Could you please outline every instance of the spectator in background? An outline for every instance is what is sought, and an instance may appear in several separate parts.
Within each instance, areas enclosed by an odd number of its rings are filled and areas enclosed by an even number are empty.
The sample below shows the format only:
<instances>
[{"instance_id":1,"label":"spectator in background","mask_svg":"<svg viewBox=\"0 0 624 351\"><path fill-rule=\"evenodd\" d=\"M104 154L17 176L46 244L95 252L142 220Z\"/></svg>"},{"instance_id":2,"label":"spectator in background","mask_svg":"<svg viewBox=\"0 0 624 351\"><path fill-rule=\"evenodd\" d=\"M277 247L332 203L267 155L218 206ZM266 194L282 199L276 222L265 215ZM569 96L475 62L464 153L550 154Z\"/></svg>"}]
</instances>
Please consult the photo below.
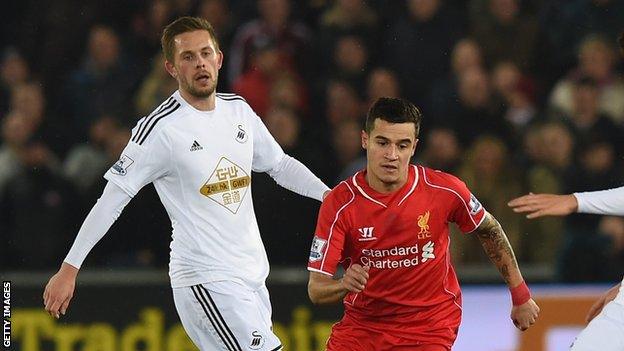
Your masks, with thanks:
<instances>
[{"instance_id":1,"label":"spectator in background","mask_svg":"<svg viewBox=\"0 0 624 351\"><path fill-rule=\"evenodd\" d=\"M326 108L325 115L331 129L344 120L359 120L363 117L364 109L363 102L356 89L346 81L338 79L332 79L328 84L325 91L326 93Z\"/></svg>"},{"instance_id":2,"label":"spectator in background","mask_svg":"<svg viewBox=\"0 0 624 351\"><path fill-rule=\"evenodd\" d=\"M513 127L517 134L523 134L529 123L536 117L537 111L534 101L535 88L532 80L522 74L518 66L514 63L510 61L500 61L494 68L492 74L492 82L495 98L499 100L502 105L504 110L503 117Z\"/></svg>"},{"instance_id":3,"label":"spectator in background","mask_svg":"<svg viewBox=\"0 0 624 351\"><path fill-rule=\"evenodd\" d=\"M19 175L23 168L19 158L19 155L26 145L31 139L34 133L36 125L22 113L18 111L13 111L6 115L6 117L0 121L1 125L2 139L3 143L0 147L0 198L9 181Z\"/></svg>"},{"instance_id":4,"label":"spectator in background","mask_svg":"<svg viewBox=\"0 0 624 351\"><path fill-rule=\"evenodd\" d=\"M549 121L541 124L534 124L527 130L524 140L525 153L529 159L525 167L526 188L531 192L537 193L548 192L559 193L564 191L563 177L573 167L575 140L569 128L564 124L558 121ZM554 253L558 252L561 245L563 232L563 220L559 218L548 218L541 221L531 221L524 224L527 233L534 233L539 236L539 241L530 237L526 238L522 257L531 262L546 264L554 267L557 257Z\"/></svg>"},{"instance_id":5,"label":"spectator in background","mask_svg":"<svg viewBox=\"0 0 624 351\"><path fill-rule=\"evenodd\" d=\"M536 75L546 83L549 91L553 83L573 67L578 57L576 51L580 42L589 34L598 34L606 38L616 38L621 30L624 22L624 2L617 0L554 0L542 2L540 13L540 35L538 70Z\"/></svg>"},{"instance_id":6,"label":"spectator in background","mask_svg":"<svg viewBox=\"0 0 624 351\"><path fill-rule=\"evenodd\" d=\"M132 54L137 62L148 62L158 54L160 50L160 37L163 27L169 22L173 15L173 11L171 1L165 0L154 0L146 3L144 9L135 15L131 23L130 46Z\"/></svg>"},{"instance_id":7,"label":"spectator in background","mask_svg":"<svg viewBox=\"0 0 624 351\"><path fill-rule=\"evenodd\" d=\"M9 109L9 104L11 93L11 88L26 82L29 78L31 74L29 66L25 59L17 49L8 47L2 53L0 59L0 119Z\"/></svg>"},{"instance_id":8,"label":"spectator in background","mask_svg":"<svg viewBox=\"0 0 624 351\"><path fill-rule=\"evenodd\" d=\"M585 36L578 49L578 65L555 85L551 94L549 102L550 107L565 114L571 114L574 107L574 83L580 79L586 77L591 78L595 83L598 89L599 107L600 112L606 113L618 124L624 124L624 99L620 98L624 95L624 83L615 70L616 60L615 52L610 41L596 34Z\"/></svg>"},{"instance_id":9,"label":"spectator in background","mask_svg":"<svg viewBox=\"0 0 624 351\"><path fill-rule=\"evenodd\" d=\"M572 94L572 109L569 115L565 115L563 118L570 126L575 135L576 139L581 143L586 143L592 140L599 140L611 144L616 152L620 152L624 151L623 147L622 136L623 131L605 114L600 112L600 92L596 82L591 78L583 77L574 83Z\"/></svg>"},{"instance_id":10,"label":"spectator in background","mask_svg":"<svg viewBox=\"0 0 624 351\"><path fill-rule=\"evenodd\" d=\"M443 126L449 127L455 130L461 131L458 137L462 146L469 147L476 138L483 134L490 134L496 136L505 142L509 147L513 148L516 142L513 130L508 122L503 119L500 106L493 100L492 89L487 73L481 69L477 68L473 68L465 72L460 78L458 87L459 101L458 111L445 116L446 121L437 121Z\"/></svg>"},{"instance_id":11,"label":"spectator in background","mask_svg":"<svg viewBox=\"0 0 624 351\"><path fill-rule=\"evenodd\" d=\"M303 85L301 81L297 79L292 75L286 74L282 74L272 83L269 95L269 103L272 109L281 105L285 106L298 112L299 116L302 118L306 118L310 117L309 104L309 100Z\"/></svg>"},{"instance_id":12,"label":"spectator in background","mask_svg":"<svg viewBox=\"0 0 624 351\"><path fill-rule=\"evenodd\" d=\"M464 38L456 42L451 53L451 71L447 74L443 76L437 77L432 87L428 103L431 111L431 117L433 124L443 120L456 111L459 102L458 91L458 86L460 78L466 72L472 69L484 69L482 54L480 46L474 39L468 38Z\"/></svg>"},{"instance_id":13,"label":"spectator in background","mask_svg":"<svg viewBox=\"0 0 624 351\"><path fill-rule=\"evenodd\" d=\"M304 24L291 18L291 0L259 0L257 4L260 17L244 24L237 31L232 42L228 67L229 75L228 80L231 85L245 72L251 67L251 57L258 39L274 42L279 55L280 64L282 68L287 67L292 69L299 74L306 71L309 55L309 49L311 33Z\"/></svg>"},{"instance_id":14,"label":"spectator in background","mask_svg":"<svg viewBox=\"0 0 624 351\"><path fill-rule=\"evenodd\" d=\"M370 105L380 97L393 97L398 98L402 96L399 79L395 72L386 68L378 67L379 68L372 69L367 80L367 104Z\"/></svg>"},{"instance_id":15,"label":"spectator in background","mask_svg":"<svg viewBox=\"0 0 624 351\"><path fill-rule=\"evenodd\" d=\"M89 142L76 145L70 150L63 164L63 172L65 177L71 182L78 193L84 197L91 199L91 192L95 184L100 183L101 175L117 160L119 155L112 159L109 157L106 151L108 144L113 142L116 134L120 128L118 120L112 116L104 115L93 121L89 129Z\"/></svg>"},{"instance_id":16,"label":"spectator in background","mask_svg":"<svg viewBox=\"0 0 624 351\"><path fill-rule=\"evenodd\" d=\"M295 72L286 67L282 66L280 59L280 52L274 41L269 37L256 37L254 43L253 53L251 57L251 65L242 76L237 79L232 86L235 92L245 98L250 105L258 115L265 117L270 108L271 100L270 93L273 85L283 77L297 81L298 79ZM296 85L296 93L303 97L305 93L302 85Z\"/></svg>"},{"instance_id":17,"label":"spectator in background","mask_svg":"<svg viewBox=\"0 0 624 351\"><path fill-rule=\"evenodd\" d=\"M15 110L3 122L3 136L5 144L0 152L0 159L2 163L0 181L0 229L8 247L2 259L2 266L11 269L47 269L62 257L64 247L63 240L68 240L67 235L74 221L75 208L76 204L69 184L65 182L60 173L59 163L55 156L43 142L33 139L36 127L35 121L21 111ZM42 228L46 229L42 236Z\"/></svg>"},{"instance_id":18,"label":"spectator in background","mask_svg":"<svg viewBox=\"0 0 624 351\"><path fill-rule=\"evenodd\" d=\"M323 12L319 21L319 31L316 42L317 48L316 52L322 52L328 48L335 48L340 37L347 36L357 36L367 48L371 48L377 45L381 31L379 29L379 19L377 13L363 0L337 0ZM318 60L316 68L318 72L327 72L330 68L326 60Z\"/></svg>"},{"instance_id":19,"label":"spectator in background","mask_svg":"<svg viewBox=\"0 0 624 351\"><path fill-rule=\"evenodd\" d=\"M163 68L165 60L161 52L152 61L152 66L151 70L141 83L135 96L135 107L138 115L143 116L147 115L161 102L173 93L177 88L177 83Z\"/></svg>"},{"instance_id":20,"label":"spectator in background","mask_svg":"<svg viewBox=\"0 0 624 351\"><path fill-rule=\"evenodd\" d=\"M309 215L318 211L318 204L313 201L298 201L297 195L277 185L274 180L264 173L254 173L253 178L253 190L252 194L259 227L267 241L277 242L281 245L267 245L267 254L270 261L279 265L300 265L309 250L308 237L314 226L314 217ZM306 139L301 116L297 114L295 110L287 106L276 105L267 114L264 120L268 129L285 152L303 162L316 174L320 176L326 176L328 171L326 159L312 148L312 143ZM283 205L282 211L275 211L276 206ZM288 250L283 249L288 246Z\"/></svg>"},{"instance_id":21,"label":"spectator in background","mask_svg":"<svg viewBox=\"0 0 624 351\"><path fill-rule=\"evenodd\" d=\"M11 101L10 105L11 111L16 111L22 113L25 118L29 119L34 126L34 131L33 140L41 141L48 146L58 155L64 155L69 146L69 132L66 125L55 116L48 116L47 101L44 94L43 88L39 82L33 81L20 84L13 87L11 91Z\"/></svg>"},{"instance_id":22,"label":"spectator in background","mask_svg":"<svg viewBox=\"0 0 624 351\"><path fill-rule=\"evenodd\" d=\"M457 173L458 177L462 179L487 210L505 225L505 231L512 247L516 248L516 253L520 260L523 245L522 236L522 219L515 215L512 210L508 208L506 196L510 194L520 195L522 191L522 181L517 175L518 173L510 162L510 154L504 142L496 137L486 135L478 137L467 151L463 163ZM456 241L454 256L457 262L472 263L487 263L488 258L481 254L480 243L460 235Z\"/></svg>"},{"instance_id":23,"label":"spectator in background","mask_svg":"<svg viewBox=\"0 0 624 351\"><path fill-rule=\"evenodd\" d=\"M225 52L230 52L230 48L236 28L236 16L229 4L230 1L224 0L200 0L197 7L196 16L208 20L213 26L222 51ZM223 79L220 83L221 89L223 91L231 91L230 83L227 79ZM224 77L229 77L228 65L223 65L220 74Z\"/></svg>"},{"instance_id":24,"label":"spectator in background","mask_svg":"<svg viewBox=\"0 0 624 351\"><path fill-rule=\"evenodd\" d=\"M334 126L332 138L333 158L333 169L340 171L334 175L330 185L336 185L342 180L347 178L366 167L366 159L363 153L362 146L359 139L362 129L362 124L360 120L343 120Z\"/></svg>"},{"instance_id":25,"label":"spectator in background","mask_svg":"<svg viewBox=\"0 0 624 351\"><path fill-rule=\"evenodd\" d=\"M125 120L131 117L131 98L137 83L137 74L131 70L124 57L119 37L112 28L100 25L95 25L90 30L85 59L81 67L72 73L70 78L65 87L65 105L71 120L72 134L78 141L88 135L88 128L94 118L103 114L110 113L116 115Z\"/></svg>"},{"instance_id":26,"label":"spectator in background","mask_svg":"<svg viewBox=\"0 0 624 351\"><path fill-rule=\"evenodd\" d=\"M334 54L333 60L334 64L332 69L331 76L346 80L352 84L359 91L364 91L366 88L366 80L368 72L369 51L363 39L354 35L345 35L337 38L333 52Z\"/></svg>"},{"instance_id":27,"label":"spectator in background","mask_svg":"<svg viewBox=\"0 0 624 351\"><path fill-rule=\"evenodd\" d=\"M456 174L462 155L462 151L460 148L459 142L455 133L452 129L444 128L432 128L426 136L424 140L424 147L419 158L419 162L430 168L453 174Z\"/></svg>"},{"instance_id":28,"label":"spectator in background","mask_svg":"<svg viewBox=\"0 0 624 351\"><path fill-rule=\"evenodd\" d=\"M520 0L487 0L483 1L472 1L473 6L477 11L473 11L472 24L475 38L483 50L486 64L491 68L500 61L511 61L524 70L533 69L538 28L536 20L520 12Z\"/></svg>"},{"instance_id":29,"label":"spectator in background","mask_svg":"<svg viewBox=\"0 0 624 351\"><path fill-rule=\"evenodd\" d=\"M402 85L406 97L420 105L424 103L429 93L430 86L437 77L443 76L448 72L449 64L448 56L454 44L459 38L464 29L462 19L454 11L450 3L439 0L407 0L408 10L405 17L396 20L386 32L383 43L384 56L381 62L397 72L401 72Z\"/></svg>"}]
</instances>

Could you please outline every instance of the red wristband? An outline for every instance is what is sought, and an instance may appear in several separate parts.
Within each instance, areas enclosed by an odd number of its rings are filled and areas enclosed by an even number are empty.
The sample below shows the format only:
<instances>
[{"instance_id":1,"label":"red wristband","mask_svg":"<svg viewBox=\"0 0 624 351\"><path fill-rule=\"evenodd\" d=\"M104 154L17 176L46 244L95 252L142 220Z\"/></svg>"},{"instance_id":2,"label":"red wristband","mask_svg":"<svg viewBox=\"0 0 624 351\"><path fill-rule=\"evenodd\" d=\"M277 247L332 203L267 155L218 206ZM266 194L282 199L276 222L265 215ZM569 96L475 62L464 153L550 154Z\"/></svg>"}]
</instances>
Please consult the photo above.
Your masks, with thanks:
<instances>
[{"instance_id":1,"label":"red wristband","mask_svg":"<svg viewBox=\"0 0 624 351\"><path fill-rule=\"evenodd\" d=\"M512 299L513 306L517 306L521 305L525 303L531 298L531 294L529 289L525 281L521 281L523 282L517 286L513 288L510 288L510 291Z\"/></svg>"}]
</instances>

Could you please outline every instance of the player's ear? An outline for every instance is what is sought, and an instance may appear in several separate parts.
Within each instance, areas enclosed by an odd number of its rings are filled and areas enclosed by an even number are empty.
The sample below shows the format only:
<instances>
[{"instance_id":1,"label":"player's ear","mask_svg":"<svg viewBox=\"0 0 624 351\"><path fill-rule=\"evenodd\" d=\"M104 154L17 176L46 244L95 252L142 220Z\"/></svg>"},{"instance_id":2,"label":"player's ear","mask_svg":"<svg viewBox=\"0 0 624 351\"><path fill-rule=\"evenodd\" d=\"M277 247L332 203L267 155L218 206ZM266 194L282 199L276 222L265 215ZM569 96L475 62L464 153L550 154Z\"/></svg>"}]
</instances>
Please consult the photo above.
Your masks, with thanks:
<instances>
[{"instance_id":1,"label":"player's ear","mask_svg":"<svg viewBox=\"0 0 624 351\"><path fill-rule=\"evenodd\" d=\"M414 155L415 151L419 141L419 139L415 139L413 144L411 153L410 157Z\"/></svg>"},{"instance_id":2,"label":"player's ear","mask_svg":"<svg viewBox=\"0 0 624 351\"><path fill-rule=\"evenodd\" d=\"M177 79L177 71L174 65L174 64L167 60L165 60L165 68L166 70L172 77Z\"/></svg>"},{"instance_id":3,"label":"player's ear","mask_svg":"<svg viewBox=\"0 0 624 351\"><path fill-rule=\"evenodd\" d=\"M220 50L218 50L217 55L217 68L218 70L221 69L223 61L224 56L222 51Z\"/></svg>"},{"instance_id":4,"label":"player's ear","mask_svg":"<svg viewBox=\"0 0 624 351\"><path fill-rule=\"evenodd\" d=\"M361 133L361 141L362 147L363 149L367 149L368 142L369 137L366 131L362 130Z\"/></svg>"}]
</instances>

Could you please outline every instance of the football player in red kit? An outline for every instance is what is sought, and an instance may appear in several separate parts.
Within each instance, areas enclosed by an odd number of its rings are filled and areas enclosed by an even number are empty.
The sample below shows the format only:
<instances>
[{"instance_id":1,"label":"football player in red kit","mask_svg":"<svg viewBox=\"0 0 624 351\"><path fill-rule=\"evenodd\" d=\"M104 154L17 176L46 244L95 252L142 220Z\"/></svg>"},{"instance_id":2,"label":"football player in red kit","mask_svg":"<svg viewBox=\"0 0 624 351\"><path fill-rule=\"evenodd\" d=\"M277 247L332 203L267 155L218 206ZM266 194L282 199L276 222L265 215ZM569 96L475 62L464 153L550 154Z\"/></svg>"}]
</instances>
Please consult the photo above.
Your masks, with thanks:
<instances>
[{"instance_id":1,"label":"football player in red kit","mask_svg":"<svg viewBox=\"0 0 624 351\"><path fill-rule=\"evenodd\" d=\"M525 330L536 321L539 311L519 270L513 251L501 226L493 216L486 211L461 180L449 174L409 164L417 144L422 114L416 106L402 99L379 98L368 112L365 129L362 133L362 146L367 150L367 167L335 187L322 204L311 249L308 267L310 274L308 290L311 301L318 304L344 302L345 312L343 319L333 326L326 348L331 351L391 350L434 351L450 350L456 338L461 318L461 292L450 256L449 222L455 222L464 233L475 233L486 253L499 270L510 290L512 301L511 319L519 330ZM340 279L333 278L340 263L346 271Z\"/></svg>"}]
</instances>

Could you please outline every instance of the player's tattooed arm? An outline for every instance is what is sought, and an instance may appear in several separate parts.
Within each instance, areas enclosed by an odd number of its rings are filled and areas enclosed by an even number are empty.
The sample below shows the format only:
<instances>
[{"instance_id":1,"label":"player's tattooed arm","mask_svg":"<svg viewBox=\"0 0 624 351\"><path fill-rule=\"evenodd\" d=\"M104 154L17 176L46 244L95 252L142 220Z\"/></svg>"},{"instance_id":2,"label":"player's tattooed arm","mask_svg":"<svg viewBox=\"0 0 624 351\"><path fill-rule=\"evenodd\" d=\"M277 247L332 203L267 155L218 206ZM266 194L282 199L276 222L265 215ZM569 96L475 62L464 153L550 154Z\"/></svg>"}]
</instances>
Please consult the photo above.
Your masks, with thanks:
<instances>
[{"instance_id":1,"label":"player's tattooed arm","mask_svg":"<svg viewBox=\"0 0 624 351\"><path fill-rule=\"evenodd\" d=\"M486 213L484 220L474 232L481 244L485 252L497 268L508 286L515 287L523 281L513 250L505 233L499 222L490 214Z\"/></svg>"}]
</instances>

